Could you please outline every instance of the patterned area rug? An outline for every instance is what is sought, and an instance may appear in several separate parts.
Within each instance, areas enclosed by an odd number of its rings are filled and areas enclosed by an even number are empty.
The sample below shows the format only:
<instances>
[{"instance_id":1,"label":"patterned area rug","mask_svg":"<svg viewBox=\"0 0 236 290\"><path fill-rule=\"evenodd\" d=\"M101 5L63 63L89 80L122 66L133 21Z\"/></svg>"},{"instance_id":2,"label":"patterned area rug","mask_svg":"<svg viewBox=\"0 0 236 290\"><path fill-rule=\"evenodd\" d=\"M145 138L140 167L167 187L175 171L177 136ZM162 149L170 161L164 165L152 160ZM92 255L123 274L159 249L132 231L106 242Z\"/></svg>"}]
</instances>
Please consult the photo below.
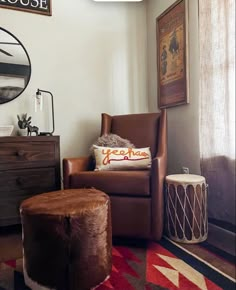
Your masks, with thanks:
<instances>
[{"instance_id":1,"label":"patterned area rug","mask_svg":"<svg viewBox=\"0 0 236 290\"><path fill-rule=\"evenodd\" d=\"M165 289L174 290L178 289L193 290L201 289L203 290L236 289L235 279L204 262L201 258L200 261L197 257L169 240L164 239L159 243L149 243L144 247L140 247L132 245L126 246L113 245L113 263L112 272L110 278L95 290L109 290L113 289L120 290L154 290ZM25 286L22 271L22 259L8 261L0 264L0 290L30 290ZM221 260L227 267L227 261Z\"/></svg>"}]
</instances>

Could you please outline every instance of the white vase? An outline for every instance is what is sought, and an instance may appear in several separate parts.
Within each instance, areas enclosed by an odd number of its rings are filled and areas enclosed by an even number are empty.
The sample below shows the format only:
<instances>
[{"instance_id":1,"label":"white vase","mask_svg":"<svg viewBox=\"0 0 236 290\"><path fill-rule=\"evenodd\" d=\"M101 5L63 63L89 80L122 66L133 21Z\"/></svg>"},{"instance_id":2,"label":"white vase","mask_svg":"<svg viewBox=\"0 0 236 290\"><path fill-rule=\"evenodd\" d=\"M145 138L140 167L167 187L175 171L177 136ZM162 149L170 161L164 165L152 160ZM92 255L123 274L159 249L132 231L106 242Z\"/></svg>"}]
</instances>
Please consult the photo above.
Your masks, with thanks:
<instances>
[{"instance_id":1,"label":"white vase","mask_svg":"<svg viewBox=\"0 0 236 290\"><path fill-rule=\"evenodd\" d=\"M28 134L28 129L27 128L21 129L22 128L18 129L18 132L19 136L27 136Z\"/></svg>"}]
</instances>

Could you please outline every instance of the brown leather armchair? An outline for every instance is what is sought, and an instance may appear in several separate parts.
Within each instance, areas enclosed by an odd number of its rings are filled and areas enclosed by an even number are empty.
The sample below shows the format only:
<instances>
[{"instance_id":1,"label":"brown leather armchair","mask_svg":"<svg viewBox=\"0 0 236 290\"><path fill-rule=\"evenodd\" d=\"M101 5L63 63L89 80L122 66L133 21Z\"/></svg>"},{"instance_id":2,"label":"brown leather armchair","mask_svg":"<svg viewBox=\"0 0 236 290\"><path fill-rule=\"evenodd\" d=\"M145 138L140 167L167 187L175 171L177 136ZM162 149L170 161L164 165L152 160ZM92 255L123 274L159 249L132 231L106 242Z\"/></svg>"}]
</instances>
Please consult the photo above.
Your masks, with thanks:
<instances>
[{"instance_id":1,"label":"brown leather armchair","mask_svg":"<svg viewBox=\"0 0 236 290\"><path fill-rule=\"evenodd\" d=\"M64 188L86 188L93 187L103 191L109 195L111 200L112 224L112 228L113 236L154 239L155 240L161 240L163 228L164 196L163 198L164 179L166 175L167 161L167 138L166 111L163 110L159 113L150 113L112 116L102 113L101 135L108 133L116 134L123 138L127 139L134 144L137 148L150 147L152 155L152 165L150 170L124 171L94 171L94 163L92 157L68 158L63 159L63 176Z\"/></svg>"}]
</instances>

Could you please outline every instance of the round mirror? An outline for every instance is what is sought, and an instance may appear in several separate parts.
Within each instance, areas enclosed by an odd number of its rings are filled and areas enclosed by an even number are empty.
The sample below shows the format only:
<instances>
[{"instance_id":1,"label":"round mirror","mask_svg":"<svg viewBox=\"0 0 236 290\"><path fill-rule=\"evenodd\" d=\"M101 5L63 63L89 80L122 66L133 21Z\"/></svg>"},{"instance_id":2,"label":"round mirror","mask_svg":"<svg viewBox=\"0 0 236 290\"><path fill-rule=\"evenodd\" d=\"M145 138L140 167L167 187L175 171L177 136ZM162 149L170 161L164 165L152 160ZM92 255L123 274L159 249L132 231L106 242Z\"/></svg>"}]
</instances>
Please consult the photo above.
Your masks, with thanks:
<instances>
[{"instance_id":1,"label":"round mirror","mask_svg":"<svg viewBox=\"0 0 236 290\"><path fill-rule=\"evenodd\" d=\"M31 73L31 65L28 53L20 41L12 34L6 30L0 27L0 104L8 102L14 99L20 95L24 91L28 84L30 79Z\"/></svg>"}]
</instances>

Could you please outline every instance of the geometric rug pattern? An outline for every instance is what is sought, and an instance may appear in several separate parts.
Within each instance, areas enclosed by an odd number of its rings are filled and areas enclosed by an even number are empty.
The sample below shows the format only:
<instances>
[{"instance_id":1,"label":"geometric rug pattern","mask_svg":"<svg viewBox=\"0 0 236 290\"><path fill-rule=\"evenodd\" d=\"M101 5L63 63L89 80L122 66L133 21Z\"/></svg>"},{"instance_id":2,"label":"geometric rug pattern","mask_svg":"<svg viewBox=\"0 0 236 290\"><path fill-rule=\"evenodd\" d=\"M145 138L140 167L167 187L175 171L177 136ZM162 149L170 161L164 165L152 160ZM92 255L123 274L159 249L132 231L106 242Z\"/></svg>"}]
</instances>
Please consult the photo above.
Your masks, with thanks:
<instances>
[{"instance_id":1,"label":"geometric rug pattern","mask_svg":"<svg viewBox=\"0 0 236 290\"><path fill-rule=\"evenodd\" d=\"M216 290L225 289L230 290L236 289L236 284L231 280L216 271L182 250L167 240L162 240L158 243L149 242L145 247L125 246L113 246L112 260L113 262L112 271L109 279L95 289L98 290L159 290L163 289L176 290ZM22 271L22 259L11 261L6 261L0 264L0 290L30 290L25 286Z\"/></svg>"}]
</instances>

